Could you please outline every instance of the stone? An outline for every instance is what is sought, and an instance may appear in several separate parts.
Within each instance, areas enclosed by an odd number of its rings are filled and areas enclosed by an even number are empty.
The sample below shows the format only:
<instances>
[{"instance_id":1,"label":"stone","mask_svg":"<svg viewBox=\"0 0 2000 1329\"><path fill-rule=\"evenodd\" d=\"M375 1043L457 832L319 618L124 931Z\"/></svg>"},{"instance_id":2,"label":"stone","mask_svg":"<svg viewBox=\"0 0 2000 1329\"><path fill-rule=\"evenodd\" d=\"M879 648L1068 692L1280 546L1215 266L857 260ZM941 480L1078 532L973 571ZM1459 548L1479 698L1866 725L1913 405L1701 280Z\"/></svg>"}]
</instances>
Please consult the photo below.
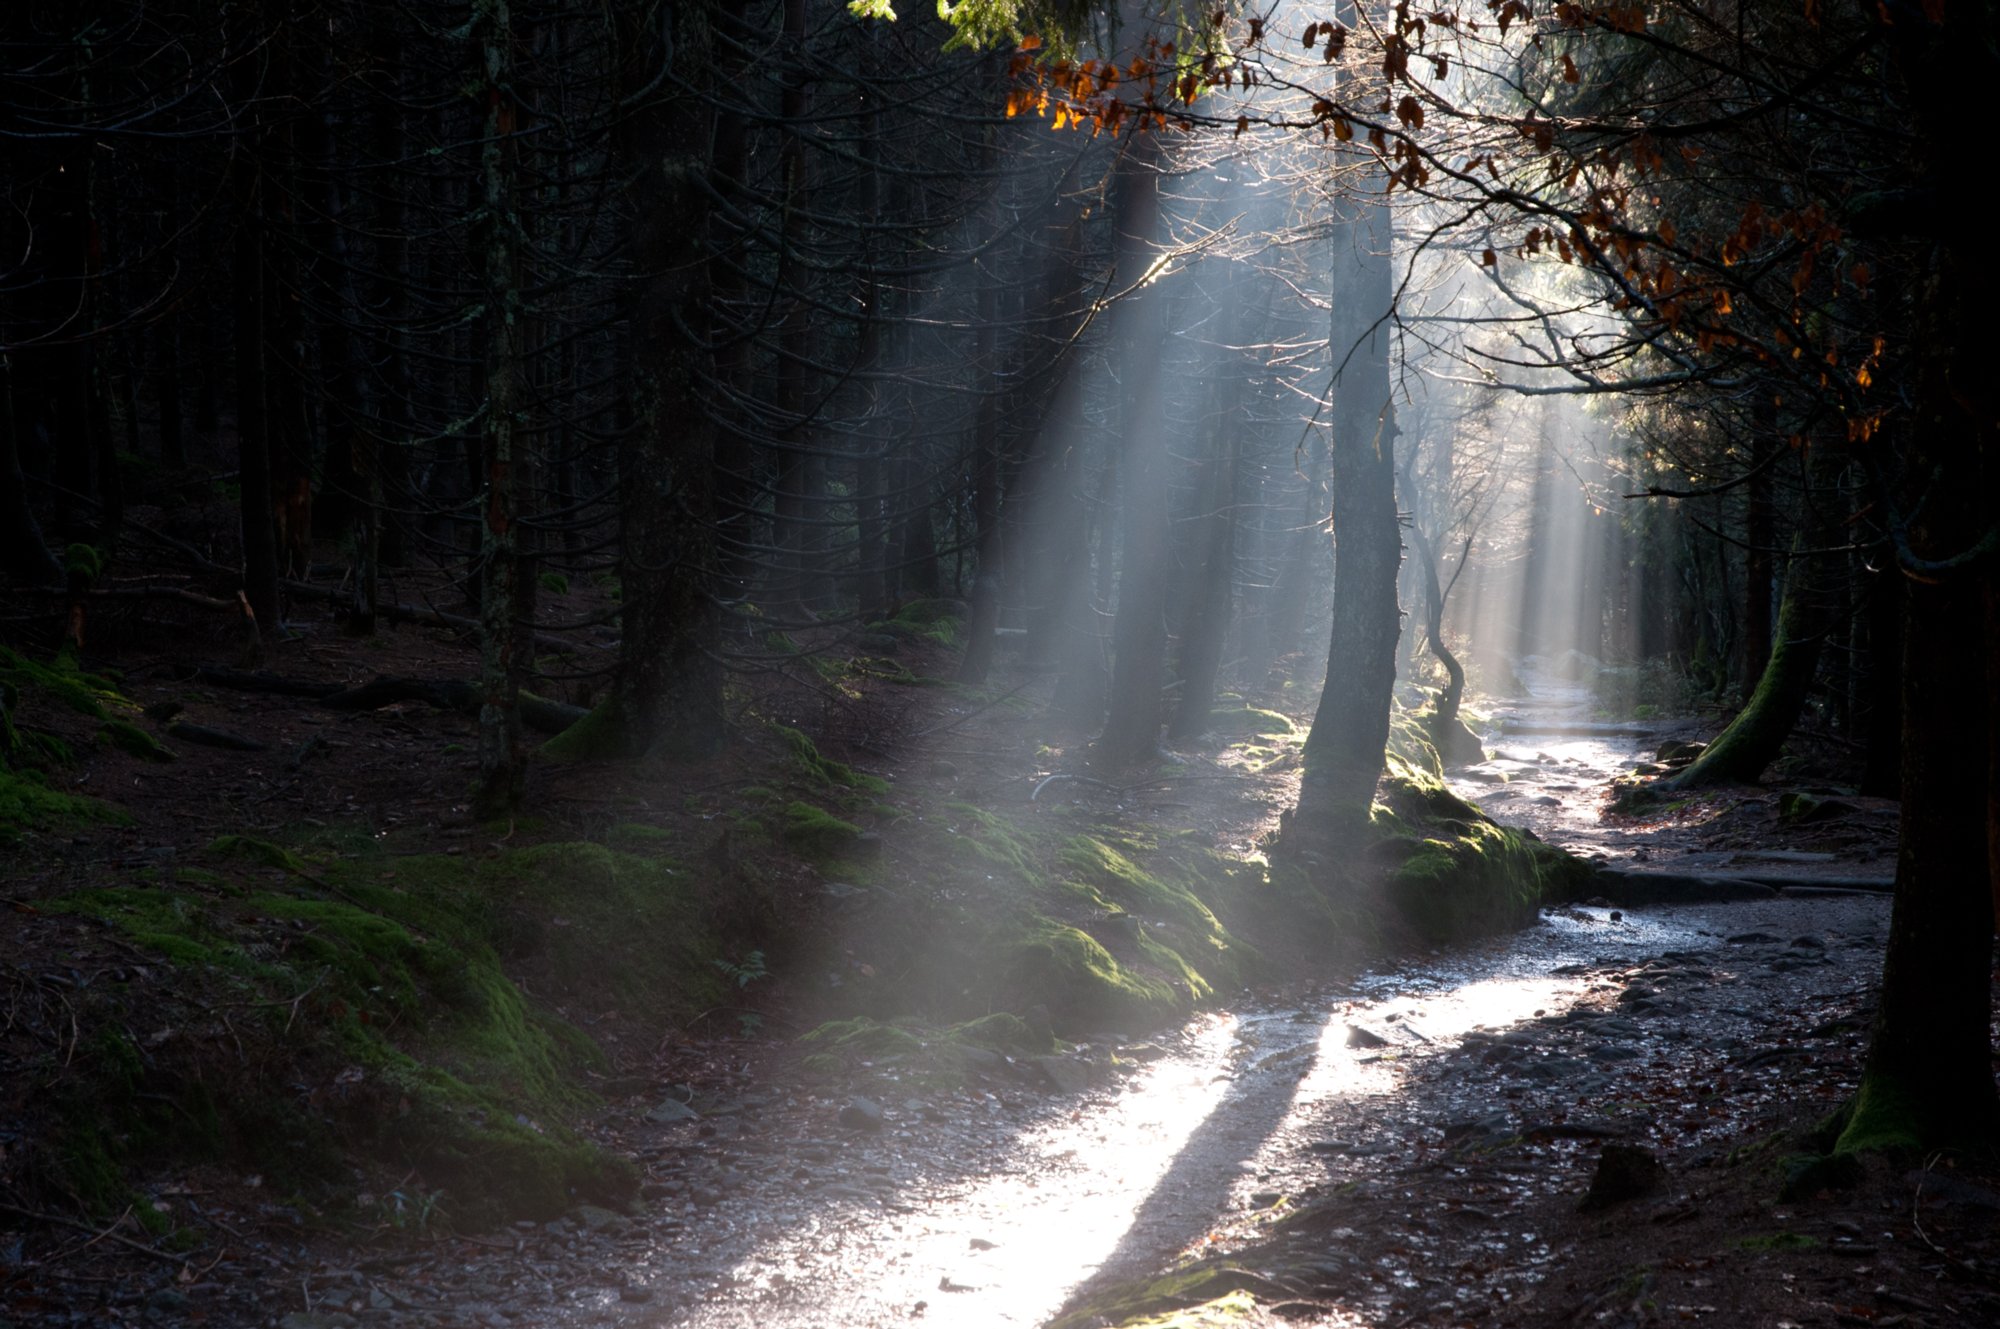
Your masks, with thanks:
<instances>
[{"instance_id":1,"label":"stone","mask_svg":"<svg viewBox=\"0 0 2000 1329\"><path fill-rule=\"evenodd\" d=\"M577 1207L575 1213L586 1229L592 1231L620 1231L630 1226L629 1220L614 1211L594 1205L585 1204Z\"/></svg>"},{"instance_id":2,"label":"stone","mask_svg":"<svg viewBox=\"0 0 2000 1329\"><path fill-rule=\"evenodd\" d=\"M1349 1024L1345 1044L1349 1048L1379 1048L1391 1046L1390 1040L1360 1025Z\"/></svg>"},{"instance_id":3,"label":"stone","mask_svg":"<svg viewBox=\"0 0 2000 1329\"><path fill-rule=\"evenodd\" d=\"M1793 792L1780 795L1778 802L1778 817L1781 822L1795 825L1812 824L1855 816L1858 812L1854 805L1837 799L1825 798L1802 792Z\"/></svg>"},{"instance_id":4,"label":"stone","mask_svg":"<svg viewBox=\"0 0 2000 1329\"><path fill-rule=\"evenodd\" d=\"M1666 1170L1649 1150L1633 1145L1613 1142L1606 1144L1600 1154L1590 1187L1579 1206L1582 1211L1598 1210L1657 1192L1665 1186L1667 1178Z\"/></svg>"},{"instance_id":5,"label":"stone","mask_svg":"<svg viewBox=\"0 0 2000 1329\"><path fill-rule=\"evenodd\" d=\"M1089 1087L1095 1077L1089 1064L1073 1057L1043 1056L1029 1059L1031 1067L1049 1086L1061 1093L1077 1093Z\"/></svg>"},{"instance_id":6,"label":"stone","mask_svg":"<svg viewBox=\"0 0 2000 1329\"><path fill-rule=\"evenodd\" d=\"M667 1125L699 1119L699 1114L687 1104L673 1099L666 1099L646 1113L646 1120L659 1125Z\"/></svg>"},{"instance_id":7,"label":"stone","mask_svg":"<svg viewBox=\"0 0 2000 1329\"><path fill-rule=\"evenodd\" d=\"M1117 1055L1125 1060L1141 1062L1152 1062L1168 1056L1167 1050L1155 1043L1145 1042L1122 1046L1117 1049Z\"/></svg>"},{"instance_id":8,"label":"stone","mask_svg":"<svg viewBox=\"0 0 2000 1329\"><path fill-rule=\"evenodd\" d=\"M837 1119L841 1125L857 1130L877 1132L885 1127L885 1115L881 1106L866 1098L857 1096L849 1100L839 1111Z\"/></svg>"}]
</instances>

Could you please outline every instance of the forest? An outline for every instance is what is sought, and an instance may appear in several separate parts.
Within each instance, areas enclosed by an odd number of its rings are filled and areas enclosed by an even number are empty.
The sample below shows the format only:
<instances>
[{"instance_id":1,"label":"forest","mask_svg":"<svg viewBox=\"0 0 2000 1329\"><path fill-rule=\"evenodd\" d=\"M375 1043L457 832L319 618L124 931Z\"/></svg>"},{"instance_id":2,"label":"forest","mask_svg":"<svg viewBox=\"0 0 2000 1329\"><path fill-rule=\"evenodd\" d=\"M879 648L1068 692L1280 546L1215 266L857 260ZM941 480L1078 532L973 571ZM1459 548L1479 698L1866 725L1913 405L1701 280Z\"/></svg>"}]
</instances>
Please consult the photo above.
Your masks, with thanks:
<instances>
[{"instance_id":1,"label":"forest","mask_svg":"<svg viewBox=\"0 0 2000 1329\"><path fill-rule=\"evenodd\" d=\"M2000 1312L1994 922L2000 891L2000 488L1991 266L1971 198L2000 18L1975 0L1384 0L1317 5L1043 0L447 0L12 0L0 14L0 1132L0 1324L272 1324L1320 1326L1975 1323Z\"/></svg>"}]
</instances>

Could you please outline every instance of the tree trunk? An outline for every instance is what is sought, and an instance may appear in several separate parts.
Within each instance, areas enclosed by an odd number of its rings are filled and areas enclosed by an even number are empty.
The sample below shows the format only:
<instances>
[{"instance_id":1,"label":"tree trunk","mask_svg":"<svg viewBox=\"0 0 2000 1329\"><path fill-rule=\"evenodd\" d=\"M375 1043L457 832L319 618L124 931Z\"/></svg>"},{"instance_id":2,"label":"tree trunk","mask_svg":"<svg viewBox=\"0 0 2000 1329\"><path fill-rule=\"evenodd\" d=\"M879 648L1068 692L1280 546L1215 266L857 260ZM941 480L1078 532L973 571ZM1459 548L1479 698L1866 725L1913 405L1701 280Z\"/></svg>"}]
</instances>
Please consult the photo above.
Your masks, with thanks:
<instances>
[{"instance_id":1,"label":"tree trunk","mask_svg":"<svg viewBox=\"0 0 2000 1329\"><path fill-rule=\"evenodd\" d=\"M1745 535L1746 540L1744 614L1739 679L1741 693L1746 699L1754 695L1772 654L1772 585L1774 578L1772 551L1775 535L1775 522L1770 490L1771 473L1766 464L1777 444L1775 408L1767 391L1758 400L1752 410L1752 477L1748 483Z\"/></svg>"},{"instance_id":2,"label":"tree trunk","mask_svg":"<svg viewBox=\"0 0 2000 1329\"><path fill-rule=\"evenodd\" d=\"M664 31L671 43L672 69L688 90L647 94L629 124L623 149L633 174L633 251L636 269L647 274L632 315L637 427L625 431L620 450L620 563L623 633L614 693L617 746L632 755L654 750L675 757L703 756L720 748L725 736L720 610L711 588L717 575L717 434L703 395L715 369L703 331L713 326L709 278L709 199L704 178L712 115L698 93L716 74L709 64L716 4L667 0ZM637 7L626 29L621 78L643 88L663 59L661 13L650 5Z\"/></svg>"},{"instance_id":3,"label":"tree trunk","mask_svg":"<svg viewBox=\"0 0 2000 1329\"><path fill-rule=\"evenodd\" d=\"M1816 675L1822 646L1833 619L1828 602L1831 578L1826 554L1805 552L1829 544L1841 529L1829 484L1839 467L1838 449L1822 443L1814 445L1805 504L1806 514L1788 562L1776 630L1768 659L1756 687L1740 712L1692 764L1657 784L1661 791L1678 791L1732 783L1754 783L1779 752L1795 726Z\"/></svg>"},{"instance_id":4,"label":"tree trunk","mask_svg":"<svg viewBox=\"0 0 2000 1329\"><path fill-rule=\"evenodd\" d=\"M1240 388L1249 373L1248 366L1232 363L1220 367L1211 393L1207 474L1196 492L1198 565L1194 571L1191 601L1181 635L1178 658L1180 690L1169 736L1176 739L1192 738L1208 730L1217 692L1234 596L1237 511L1241 479Z\"/></svg>"},{"instance_id":5,"label":"tree trunk","mask_svg":"<svg viewBox=\"0 0 2000 1329\"><path fill-rule=\"evenodd\" d=\"M21 468L12 395L12 361L5 353L0 353L0 570L22 584L55 586L64 583L64 569L47 547L37 521L29 505L26 478Z\"/></svg>"},{"instance_id":6,"label":"tree trunk","mask_svg":"<svg viewBox=\"0 0 2000 1329\"><path fill-rule=\"evenodd\" d=\"M1007 381L996 362L999 288L995 265L976 265L979 284L973 354L973 384L979 395L971 441L974 493L975 579L965 624L966 642L956 675L957 682L982 685L990 671L995 647L1001 591L1001 496L1000 383ZM995 128L988 126L981 150L982 169L990 174L995 151ZM988 204L980 231L990 235L998 226L998 205Z\"/></svg>"},{"instance_id":7,"label":"tree trunk","mask_svg":"<svg viewBox=\"0 0 2000 1329\"><path fill-rule=\"evenodd\" d=\"M1304 748L1299 802L1288 829L1305 834L1308 845L1323 835L1340 839L1365 825L1386 755L1401 614L1395 594L1402 547L1394 491L1394 419L1389 376L1390 312L1394 300L1390 212L1377 200L1346 200L1332 233L1333 325L1330 350L1337 370L1331 385L1333 524L1335 559L1333 618L1326 680Z\"/></svg>"},{"instance_id":8,"label":"tree trunk","mask_svg":"<svg viewBox=\"0 0 2000 1329\"><path fill-rule=\"evenodd\" d=\"M2000 439L1995 438L2000 402L1992 370L2000 346L1991 315L2000 287L1978 228L1954 223L1924 245L1929 269L1910 302L1917 316L1907 472L1926 487L1920 494L1890 496L1914 515L1898 553L1906 580L1901 837L1895 899L1876 1024L1853 1114L1840 1143L1844 1149L1989 1143L2000 1130L1992 1055L1992 951L1996 888L2000 886L2000 718L1995 715L2000 621L1993 553L1982 549L2000 523ZM1980 104L2000 73L1993 10L1969 0L1944 0L1937 21L1914 5L1897 4L1884 36L1910 92L1929 185L1943 197L1985 138Z\"/></svg>"},{"instance_id":9,"label":"tree trunk","mask_svg":"<svg viewBox=\"0 0 2000 1329\"><path fill-rule=\"evenodd\" d=\"M1890 570L1871 572L1865 579L1864 597L1868 622L1868 648L1866 668L1865 752L1859 793L1869 796L1897 798L1900 788L1902 717L1902 670L1904 609L1904 579L1893 569L1893 556Z\"/></svg>"},{"instance_id":10,"label":"tree trunk","mask_svg":"<svg viewBox=\"0 0 2000 1329\"><path fill-rule=\"evenodd\" d=\"M1435 553L1423 531L1422 522L1413 522L1410 528L1420 567L1424 592L1426 644L1445 670L1448 679L1426 721L1429 738L1445 763L1484 759L1477 739L1459 720L1466 679L1462 664L1444 642L1442 625L1448 588L1440 584ZM1461 568L1469 556L1472 539L1468 536L1460 555Z\"/></svg>"},{"instance_id":11,"label":"tree trunk","mask_svg":"<svg viewBox=\"0 0 2000 1329\"><path fill-rule=\"evenodd\" d=\"M1121 301L1116 326L1125 371L1120 412L1122 502L1118 602L1114 621L1110 710L1096 746L1097 757L1111 768L1143 762L1157 755L1163 713L1166 592L1170 527L1169 468L1160 367L1166 339L1166 304L1158 288L1142 288ZM1134 282L1152 260L1159 216L1159 146L1151 135L1141 133L1128 141L1117 168L1118 280Z\"/></svg>"},{"instance_id":12,"label":"tree trunk","mask_svg":"<svg viewBox=\"0 0 2000 1329\"><path fill-rule=\"evenodd\" d=\"M516 206L518 190L515 135L517 112L511 80L515 38L509 0L475 0L470 34L473 59L485 105L479 161L479 224L474 233L472 259L480 273L485 351L484 412L476 444L484 473L479 529L480 708L478 730L478 773L473 802L474 815L485 820L505 814L517 805L524 790L526 764L519 710L519 671L515 653L523 647L516 626L520 549L517 413L521 372L519 264Z\"/></svg>"},{"instance_id":13,"label":"tree trunk","mask_svg":"<svg viewBox=\"0 0 2000 1329\"><path fill-rule=\"evenodd\" d=\"M237 210L233 276L234 326L237 411L239 506L243 553L245 596L260 629L267 634L280 631L280 571L273 513L267 397L267 308L270 297L265 257L267 238L265 155L268 136L263 100L267 93L258 63L246 54L238 68L238 101L244 110L246 142L239 147L232 169L232 188ZM233 36L245 51L256 50L265 35L257 25L261 16L253 7Z\"/></svg>"}]
</instances>

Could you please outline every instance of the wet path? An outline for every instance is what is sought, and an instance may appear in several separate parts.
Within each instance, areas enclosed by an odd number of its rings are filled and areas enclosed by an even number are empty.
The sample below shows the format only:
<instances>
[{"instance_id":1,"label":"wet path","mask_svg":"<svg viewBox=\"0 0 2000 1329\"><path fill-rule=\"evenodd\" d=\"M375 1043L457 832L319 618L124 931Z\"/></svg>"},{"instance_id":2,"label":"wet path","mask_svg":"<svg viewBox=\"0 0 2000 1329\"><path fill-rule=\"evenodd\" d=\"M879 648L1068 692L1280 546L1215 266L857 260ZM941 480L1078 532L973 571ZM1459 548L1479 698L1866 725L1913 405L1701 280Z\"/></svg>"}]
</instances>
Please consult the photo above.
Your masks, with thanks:
<instances>
[{"instance_id":1,"label":"wet path","mask_svg":"<svg viewBox=\"0 0 2000 1329\"><path fill-rule=\"evenodd\" d=\"M1184 1253L1244 1239L1277 1212L1406 1160L1468 1121L1473 1129L1500 1105L1481 1088L1460 1101L1433 1083L1419 1099L1402 1093L1407 1076L1470 1038L1523 1057L1522 1085L1566 1100L1617 1093L1631 1075L1658 1074L1690 1038L1755 1046L1763 997L1719 989L1698 1036L1673 1017L1693 1011L1672 989L1746 958L1745 936L1756 939L1756 960L1794 985L1847 986L1827 949L1878 947L1887 901L1858 896L1671 908L1614 919L1608 908L1561 911L1505 942L1368 974L1350 986L1204 1018L1168 1040L1126 1050L1155 1061L1075 1096L1023 1093L1017 1068L1007 1067L977 1086L941 1092L903 1083L891 1069L861 1086L885 1107L881 1131L843 1129L837 1099L796 1099L717 1113L707 1136L692 1122L662 1131L650 1171L674 1189L658 1197L657 1219L624 1230L611 1282L559 1296L567 1308L529 1323L738 1326L1038 1325L1090 1288L1156 1271ZM522 1235L550 1269L566 1245L601 1246L602 1237L567 1221ZM1632 972L1650 976L1637 999L1624 998ZM1808 933L1820 946L1802 951L1788 941Z\"/></svg>"},{"instance_id":2,"label":"wet path","mask_svg":"<svg viewBox=\"0 0 2000 1329\"><path fill-rule=\"evenodd\" d=\"M1563 1114L1598 1098L1646 1098L1646 1077L1670 1074L1697 1043L1722 1056L1758 1049L1762 1002L1814 999L1852 985L1839 951L1878 948L1888 902L1877 896L1823 896L1651 910L1560 909L1518 935L1202 1017L1175 1034L1138 1045L1107 1034L1050 1065L996 1058L943 1088L919 1061L866 1064L837 1087L817 1081L754 1089L733 1100L698 1103L699 1116L630 1119L625 1138L647 1171L645 1218L596 1213L526 1225L451 1277L454 1323L709 1329L918 1325L1036 1326L1095 1289L1162 1269L1186 1253L1233 1247L1297 1204L1360 1186L1496 1115L1495 1090L1424 1069L1469 1042L1511 1077L1507 1111ZM1527 821L1548 839L1589 848L1602 782L1641 760L1650 732L1520 733L1570 723L1560 694L1508 713L1518 737L1499 736L1500 756L1457 782L1506 821ZM1424 1286L1421 1262L1383 1260L1370 1274L1386 1299ZM1532 1275L1547 1254L1534 1233L1500 1234L1496 1254ZM1071 1073L1095 1083L1048 1087ZM1736 989L1747 956L1755 981Z\"/></svg>"},{"instance_id":3,"label":"wet path","mask_svg":"<svg viewBox=\"0 0 2000 1329\"><path fill-rule=\"evenodd\" d=\"M1556 680L1526 667L1521 671L1528 697L1496 706L1478 726L1489 760L1449 772L1453 789L1505 824L1530 829L1541 838L1620 873L1686 879L1673 884L1694 895L1706 879L1710 898L1728 898L1737 884L1784 889L1788 884L1844 882L1886 890L1892 877L1896 810L1889 800L1843 797L1837 805L1845 825L1834 837L1780 824L1775 793L1738 790L1733 807L1693 799L1686 808L1670 804L1643 818L1605 818L1610 780L1636 772L1656 773L1652 758L1664 742L1699 737L1685 722L1610 722L1599 717L1597 696L1587 684ZM1830 837L1846 841L1837 849L1822 847ZM1808 840L1814 848L1795 847L1792 840Z\"/></svg>"}]
</instances>

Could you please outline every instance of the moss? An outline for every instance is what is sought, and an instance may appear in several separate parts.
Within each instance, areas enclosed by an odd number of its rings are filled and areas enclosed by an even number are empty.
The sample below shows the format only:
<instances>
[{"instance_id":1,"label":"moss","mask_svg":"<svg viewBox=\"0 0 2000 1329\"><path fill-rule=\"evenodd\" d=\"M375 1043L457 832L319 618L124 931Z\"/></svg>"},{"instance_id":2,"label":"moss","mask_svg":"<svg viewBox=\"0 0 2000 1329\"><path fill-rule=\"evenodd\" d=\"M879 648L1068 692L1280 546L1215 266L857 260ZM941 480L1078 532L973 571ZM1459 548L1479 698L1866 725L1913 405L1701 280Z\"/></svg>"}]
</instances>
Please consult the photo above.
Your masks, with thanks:
<instances>
[{"instance_id":1,"label":"moss","mask_svg":"<svg viewBox=\"0 0 2000 1329\"><path fill-rule=\"evenodd\" d=\"M13 845L26 831L57 828L74 823L128 824L131 818L123 810L97 800L61 792L52 788L41 772L33 770L11 771L0 765L0 846Z\"/></svg>"},{"instance_id":2,"label":"moss","mask_svg":"<svg viewBox=\"0 0 2000 1329\"><path fill-rule=\"evenodd\" d=\"M1042 880L1036 853L1029 839L1013 824L975 805L962 802L950 802L943 805L955 823L951 830L966 843L981 860L1001 869L1026 884L1034 884Z\"/></svg>"},{"instance_id":3,"label":"moss","mask_svg":"<svg viewBox=\"0 0 2000 1329\"><path fill-rule=\"evenodd\" d=\"M1218 706L1210 712L1210 730L1225 735L1252 735L1270 737L1293 737L1299 734L1298 726L1288 717L1278 712L1253 706L1245 702L1232 706Z\"/></svg>"},{"instance_id":4,"label":"moss","mask_svg":"<svg viewBox=\"0 0 2000 1329\"><path fill-rule=\"evenodd\" d=\"M300 876L310 876L311 872L307 865L289 850L270 841L243 835L225 834L210 842L206 850L210 856L221 859L238 858L266 867L280 869Z\"/></svg>"},{"instance_id":5,"label":"moss","mask_svg":"<svg viewBox=\"0 0 2000 1329\"><path fill-rule=\"evenodd\" d=\"M52 665L40 664L7 647L0 646L0 683L13 688L25 700L41 695L79 714L96 719L108 719L112 711L135 709L108 679L79 670L71 657L62 656Z\"/></svg>"},{"instance_id":6,"label":"moss","mask_svg":"<svg viewBox=\"0 0 2000 1329\"><path fill-rule=\"evenodd\" d=\"M886 1060L915 1063L909 1071L933 1083L957 1082L968 1059L967 1048L1038 1053L1052 1052L1055 1043L1045 1031L1038 1036L1025 1021L1011 1014L999 1013L941 1028L910 1016L882 1022L865 1016L827 1022L800 1036L799 1041L819 1048L805 1058L809 1068L823 1074L851 1070L858 1062Z\"/></svg>"},{"instance_id":7,"label":"moss","mask_svg":"<svg viewBox=\"0 0 2000 1329\"><path fill-rule=\"evenodd\" d=\"M814 857L828 857L852 847L861 834L860 828L808 803L794 800L785 807L782 835L786 843L799 852Z\"/></svg>"},{"instance_id":8,"label":"moss","mask_svg":"<svg viewBox=\"0 0 2000 1329\"><path fill-rule=\"evenodd\" d=\"M1380 839L1368 849L1368 857L1389 866L1384 888L1386 900L1398 918L1422 940L1433 943L1476 937L1524 925L1544 904L1585 894L1593 875L1589 865L1522 832L1499 826L1452 792L1434 774L1392 759L1390 773L1381 784L1382 799L1371 814L1371 828Z\"/></svg>"},{"instance_id":9,"label":"moss","mask_svg":"<svg viewBox=\"0 0 2000 1329\"><path fill-rule=\"evenodd\" d=\"M253 1013L237 1022L247 1040L261 1027L264 1053L230 1069L228 1090L213 1097L214 1133L280 1176L306 1172L337 1180L333 1147L419 1173L426 1186L444 1190L443 1214L459 1224L553 1214L579 1197L617 1199L631 1191L631 1170L574 1134L565 1121L590 1101L581 1072L604 1062L588 1036L527 998L502 963L529 976L536 991L578 1009L620 1009L663 1023L686 1018L721 999L704 901L672 864L591 845L557 844L479 859L443 855L337 861L323 870L338 899L253 889L234 893L125 889L84 892L46 903L46 910L98 917L163 961L240 991L227 1003ZM115 1125L72 1133L76 1175L114 1175L162 1141ZM234 836L222 857L297 869L304 864L284 847ZM192 1086L168 1079L147 1089L181 1117L192 1113Z\"/></svg>"},{"instance_id":10,"label":"moss","mask_svg":"<svg viewBox=\"0 0 2000 1329\"><path fill-rule=\"evenodd\" d=\"M677 837L671 832L656 826L640 823L620 823L605 833L605 841L612 846L637 851L643 849L658 849L674 843Z\"/></svg>"},{"instance_id":11,"label":"moss","mask_svg":"<svg viewBox=\"0 0 2000 1329\"><path fill-rule=\"evenodd\" d=\"M975 1046L996 1049L1009 1048L1032 1052L1046 1052L1051 1050L1051 1041L1046 1032L1038 1037L1026 1021L1010 1013L994 1013L952 1026L947 1035L954 1041Z\"/></svg>"},{"instance_id":12,"label":"moss","mask_svg":"<svg viewBox=\"0 0 2000 1329\"><path fill-rule=\"evenodd\" d=\"M799 1042L821 1045L836 1056L892 1057L919 1054L925 1050L926 1042L913 1028L898 1022L880 1022L866 1016L824 1023L800 1036Z\"/></svg>"},{"instance_id":13,"label":"moss","mask_svg":"<svg viewBox=\"0 0 2000 1329\"><path fill-rule=\"evenodd\" d=\"M1078 928L1044 916L1033 916L1012 948L1011 963L1015 999L1042 1004L1066 1018L1087 1024L1092 1019L1128 1019L1146 1023L1164 1022L1186 1014L1195 1004L1199 993L1118 961L1102 944Z\"/></svg>"},{"instance_id":14,"label":"moss","mask_svg":"<svg viewBox=\"0 0 2000 1329\"><path fill-rule=\"evenodd\" d=\"M163 745L144 730L128 722L114 718L105 720L97 734L100 740L127 754L144 760L162 763L172 762L178 759L178 754Z\"/></svg>"},{"instance_id":15,"label":"moss","mask_svg":"<svg viewBox=\"0 0 2000 1329\"><path fill-rule=\"evenodd\" d=\"M1804 1234L1789 1232L1783 1232L1740 1238L1737 1243L1739 1248L1750 1251L1794 1251L1814 1249L1821 1244L1817 1238Z\"/></svg>"},{"instance_id":16,"label":"moss","mask_svg":"<svg viewBox=\"0 0 2000 1329\"><path fill-rule=\"evenodd\" d=\"M870 625L870 631L910 639L923 639L945 647L956 647L960 642L961 623L967 609L963 602L944 598L918 599L904 605L893 619Z\"/></svg>"},{"instance_id":17,"label":"moss","mask_svg":"<svg viewBox=\"0 0 2000 1329\"><path fill-rule=\"evenodd\" d=\"M1386 751L1391 760L1399 759L1409 767L1441 782L1444 768L1438 749L1434 744L1423 713L1410 711L1399 703L1392 709L1390 733Z\"/></svg>"},{"instance_id":18,"label":"moss","mask_svg":"<svg viewBox=\"0 0 2000 1329\"><path fill-rule=\"evenodd\" d=\"M64 566L73 589L87 589L102 573L105 563L102 553L93 546L83 543L72 543L65 549Z\"/></svg>"},{"instance_id":19,"label":"moss","mask_svg":"<svg viewBox=\"0 0 2000 1329\"><path fill-rule=\"evenodd\" d=\"M1119 1285L1092 1297L1077 1308L1051 1322L1048 1329L1086 1329L1091 1326L1116 1326L1120 1329L1203 1329L1251 1320L1260 1313L1249 1288L1270 1285L1267 1279L1232 1262L1201 1264L1152 1279Z\"/></svg>"},{"instance_id":20,"label":"moss","mask_svg":"<svg viewBox=\"0 0 2000 1329\"><path fill-rule=\"evenodd\" d=\"M809 737L799 730L783 725L772 725L773 730L790 751L795 765L807 778L820 785L837 790L848 790L878 796L888 793L888 783L882 779L857 772L847 765L823 756Z\"/></svg>"},{"instance_id":21,"label":"moss","mask_svg":"<svg viewBox=\"0 0 2000 1329\"><path fill-rule=\"evenodd\" d=\"M632 756L630 733L623 712L614 699L607 699L594 707L578 720L540 745L536 752L542 757L557 762L597 760L613 760Z\"/></svg>"},{"instance_id":22,"label":"moss","mask_svg":"<svg viewBox=\"0 0 2000 1329\"><path fill-rule=\"evenodd\" d=\"M1879 1071L1865 1073L1852 1105L1852 1112L1839 1135L1836 1150L1841 1153L1877 1152L1899 1154L1914 1152L1924 1144L1925 1115L1921 1103L1893 1078Z\"/></svg>"},{"instance_id":23,"label":"moss","mask_svg":"<svg viewBox=\"0 0 2000 1329\"><path fill-rule=\"evenodd\" d=\"M1091 889L1141 915L1168 918L1189 928L1205 932L1220 932L1222 927L1208 907L1188 887L1185 881L1142 869L1129 855L1097 835L1077 835L1066 841L1058 858L1061 865Z\"/></svg>"}]
</instances>

